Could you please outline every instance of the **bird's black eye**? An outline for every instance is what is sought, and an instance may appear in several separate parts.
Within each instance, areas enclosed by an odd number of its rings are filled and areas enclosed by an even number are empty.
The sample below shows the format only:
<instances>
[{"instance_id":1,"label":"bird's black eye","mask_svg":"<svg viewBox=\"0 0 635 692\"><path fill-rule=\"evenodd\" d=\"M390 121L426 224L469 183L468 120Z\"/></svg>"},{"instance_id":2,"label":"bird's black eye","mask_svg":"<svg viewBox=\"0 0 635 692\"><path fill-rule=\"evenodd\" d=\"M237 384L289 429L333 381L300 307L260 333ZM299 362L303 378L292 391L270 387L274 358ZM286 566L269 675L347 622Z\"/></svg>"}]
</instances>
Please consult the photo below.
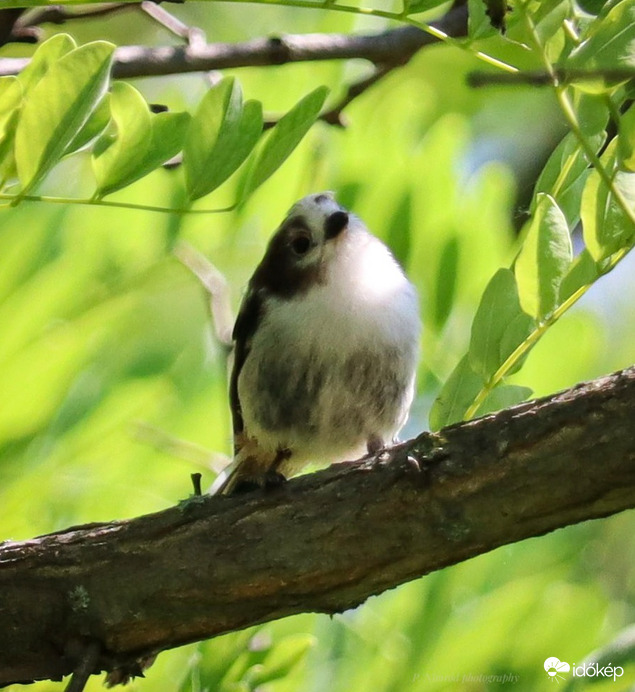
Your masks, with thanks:
<instances>
[{"instance_id":1,"label":"bird's black eye","mask_svg":"<svg viewBox=\"0 0 635 692\"><path fill-rule=\"evenodd\" d=\"M301 234L294 237L291 241L291 247L294 253L299 256L303 256L308 252L311 247L311 240L309 236L305 234Z\"/></svg>"}]
</instances>

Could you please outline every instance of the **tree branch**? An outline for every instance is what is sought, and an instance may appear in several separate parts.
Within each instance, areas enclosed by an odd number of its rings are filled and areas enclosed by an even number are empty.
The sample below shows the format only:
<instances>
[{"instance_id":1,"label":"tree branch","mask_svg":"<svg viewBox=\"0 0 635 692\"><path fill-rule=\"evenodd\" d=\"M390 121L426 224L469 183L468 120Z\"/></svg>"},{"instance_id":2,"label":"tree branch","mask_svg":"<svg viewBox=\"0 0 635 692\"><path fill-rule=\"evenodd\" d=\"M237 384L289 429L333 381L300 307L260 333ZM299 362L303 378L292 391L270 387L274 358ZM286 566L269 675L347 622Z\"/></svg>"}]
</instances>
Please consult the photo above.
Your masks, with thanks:
<instances>
[{"instance_id":1,"label":"tree branch","mask_svg":"<svg viewBox=\"0 0 635 692\"><path fill-rule=\"evenodd\" d=\"M190 44L186 45L151 47L138 45L122 46L116 49L113 67L113 77L124 79L147 76L158 76L232 68L278 65L297 62L355 59L364 59L376 65L400 65L405 63L422 47L438 42L436 38L415 27L406 26L371 35L325 34L286 35L276 37L255 39L239 43ZM465 6L459 4L433 25L450 36L456 37L465 36L467 11ZM16 58L1 58L0 63L0 76L17 75L28 63L28 59Z\"/></svg>"},{"instance_id":2,"label":"tree branch","mask_svg":"<svg viewBox=\"0 0 635 692\"><path fill-rule=\"evenodd\" d=\"M83 526L20 543L0 544L0 683L59 677L81 668L89 643L99 654L93 670L119 670L114 679L122 679L158 651L296 613L311 611L330 613L347 609L386 589L501 546L587 519L606 516L635 506L635 367L558 394L412 440L373 459L335 465L327 470L295 479L275 491L250 493L235 497L194 497L169 510L127 521Z\"/></svg>"}]
</instances>

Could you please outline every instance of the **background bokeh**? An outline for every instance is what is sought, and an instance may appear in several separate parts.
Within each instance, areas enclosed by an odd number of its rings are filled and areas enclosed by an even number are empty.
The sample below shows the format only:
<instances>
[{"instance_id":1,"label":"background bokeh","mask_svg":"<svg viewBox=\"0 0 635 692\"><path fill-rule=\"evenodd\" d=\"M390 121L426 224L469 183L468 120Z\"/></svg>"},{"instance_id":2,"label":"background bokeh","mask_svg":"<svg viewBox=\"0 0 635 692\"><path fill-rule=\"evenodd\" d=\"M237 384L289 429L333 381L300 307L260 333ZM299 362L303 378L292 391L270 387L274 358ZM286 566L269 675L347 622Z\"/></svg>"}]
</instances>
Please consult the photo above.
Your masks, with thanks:
<instances>
[{"instance_id":1,"label":"background bokeh","mask_svg":"<svg viewBox=\"0 0 635 692\"><path fill-rule=\"evenodd\" d=\"M231 437L223 354L214 342L203 290L170 252L176 238L185 239L208 256L229 279L235 307L272 231L296 198L329 188L392 247L421 293L425 334L417 397L407 434L425 429L431 402L469 343L471 321L486 283L499 266L508 266L517 250L517 233L537 171L566 129L550 91L533 88L468 89L465 76L480 64L470 51L447 45L426 49L355 102L346 112L349 125L344 131L319 123L289 160L237 213L185 216L83 206L28 203L0 212L0 539L22 539L80 523L132 517L171 506L191 492L190 473L200 470L211 484L211 453L229 454ZM552 655L573 664L610 641L635 618L635 518L631 512L512 545L414 581L333 618L306 614L163 654L133 690L225 690L414 692L421 690L549 689L542 662ZM634 262L627 260L549 331L513 380L543 395L635 362ZM209 41L232 41L284 32L377 32L388 25L376 18L308 10L192 3L169 11L205 30ZM331 86L334 100L348 82L366 73L366 64L333 62L235 70L247 97L260 99L270 114L282 112L320 83ZM177 40L134 10L105 19L76 22L69 28L79 42L102 38L124 43L165 43ZM201 75L133 80L148 100L193 110L209 85ZM147 204L180 204L181 171L157 171L115 197ZM42 187L43 192L83 195L92 188L88 161L77 157L59 166ZM531 57L510 38L496 50L514 63L532 68ZM218 208L233 200L234 180L197 206ZM619 682L594 685L597 690L622 690L635 683L635 666ZM38 683L32 690L61 690L61 683ZM29 48L9 46L3 55L27 54ZM489 676L516 676L504 683ZM87 688L101 689L97 678Z\"/></svg>"}]
</instances>

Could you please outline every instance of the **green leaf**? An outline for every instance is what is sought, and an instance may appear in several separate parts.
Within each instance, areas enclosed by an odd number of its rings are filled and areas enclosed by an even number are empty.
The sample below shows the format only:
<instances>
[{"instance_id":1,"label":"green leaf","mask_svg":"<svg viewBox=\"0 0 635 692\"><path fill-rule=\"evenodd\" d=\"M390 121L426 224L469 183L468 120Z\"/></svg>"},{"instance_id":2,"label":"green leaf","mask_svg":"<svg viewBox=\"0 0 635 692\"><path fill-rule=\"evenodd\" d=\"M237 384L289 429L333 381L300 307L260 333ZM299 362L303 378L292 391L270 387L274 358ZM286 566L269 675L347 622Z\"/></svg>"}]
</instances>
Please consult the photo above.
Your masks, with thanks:
<instances>
[{"instance_id":1,"label":"green leaf","mask_svg":"<svg viewBox=\"0 0 635 692\"><path fill-rule=\"evenodd\" d=\"M509 323L506 327L501 338L499 348L499 360L502 365L523 342L527 339L534 329L536 325L535 320L525 313L520 311ZM507 369L506 375L511 375L517 372L522 366L529 352L527 352Z\"/></svg>"},{"instance_id":2,"label":"green leaf","mask_svg":"<svg viewBox=\"0 0 635 692\"><path fill-rule=\"evenodd\" d=\"M154 170L181 150L190 118L187 113L162 113L153 115L142 95L132 86L122 81L113 85L110 103L111 112L114 128L106 132L95 148L93 156L93 164L98 184L97 192L100 197L109 194L134 182Z\"/></svg>"},{"instance_id":3,"label":"green leaf","mask_svg":"<svg viewBox=\"0 0 635 692\"><path fill-rule=\"evenodd\" d=\"M527 387L516 385L503 384L496 387L490 392L483 403L479 408L476 415L481 416L497 411L509 408L525 401L530 398L533 393L532 389Z\"/></svg>"},{"instance_id":4,"label":"green leaf","mask_svg":"<svg viewBox=\"0 0 635 692\"><path fill-rule=\"evenodd\" d=\"M191 200L197 199L213 191L233 174L253 150L262 132L263 125L261 103L250 101L243 105L241 88L235 78L226 78L207 92L191 122L184 149L184 163L187 193Z\"/></svg>"},{"instance_id":5,"label":"green leaf","mask_svg":"<svg viewBox=\"0 0 635 692\"><path fill-rule=\"evenodd\" d=\"M149 148L145 159L143 163L146 170L143 175L153 170L175 156L183 147L191 119L190 113L184 112L166 113L155 114L152 119L151 139Z\"/></svg>"},{"instance_id":6,"label":"green leaf","mask_svg":"<svg viewBox=\"0 0 635 692\"><path fill-rule=\"evenodd\" d=\"M488 284L483 294L472 325L469 353L469 360L472 370L487 380L497 371L504 361L523 340L527 335L527 325L531 323L531 318L522 312L515 279L512 270L502 268L497 271ZM504 335L512 323L516 324L513 335L521 339L512 346L509 334L506 339L505 348L501 348ZM519 323L514 322L519 317L524 328L520 330Z\"/></svg>"},{"instance_id":7,"label":"green leaf","mask_svg":"<svg viewBox=\"0 0 635 692\"><path fill-rule=\"evenodd\" d=\"M488 15L488 9L484 0L468 0L468 35L470 39L481 39L493 36L498 35L499 31L492 25L492 21Z\"/></svg>"},{"instance_id":8,"label":"green leaf","mask_svg":"<svg viewBox=\"0 0 635 692\"><path fill-rule=\"evenodd\" d=\"M584 241L593 259L598 262L630 244L635 233L632 221L615 199L614 195L594 168L589 175L583 193L581 211ZM616 159L617 141L614 139L603 154L601 162L609 174L613 184L618 190L631 209L635 209L635 173L619 171Z\"/></svg>"},{"instance_id":9,"label":"green leaf","mask_svg":"<svg viewBox=\"0 0 635 692\"><path fill-rule=\"evenodd\" d=\"M588 175L588 160L577 139L574 134L570 133L564 137L550 156L538 179L535 187L532 213L535 213L536 203L540 198L539 193L547 193L553 197L564 214L570 227L574 227L579 220L581 200L585 182ZM605 139L605 132L589 138L588 142L596 153L603 144Z\"/></svg>"},{"instance_id":10,"label":"green leaf","mask_svg":"<svg viewBox=\"0 0 635 692\"><path fill-rule=\"evenodd\" d=\"M412 232L412 195L410 189L406 189L399 198L397 205L390 218L387 233L387 243L399 263L403 266L407 266L409 261L410 256ZM342 189L338 190L338 199L342 200ZM354 202L346 208L354 208Z\"/></svg>"},{"instance_id":11,"label":"green leaf","mask_svg":"<svg viewBox=\"0 0 635 692\"><path fill-rule=\"evenodd\" d=\"M6 173L6 169L13 163L13 143L23 96L21 82L15 77L0 77L0 177Z\"/></svg>"},{"instance_id":12,"label":"green leaf","mask_svg":"<svg viewBox=\"0 0 635 692\"><path fill-rule=\"evenodd\" d=\"M577 3L580 7L582 9L589 14L598 15L604 5L606 0L577 0Z\"/></svg>"},{"instance_id":13,"label":"green leaf","mask_svg":"<svg viewBox=\"0 0 635 692\"><path fill-rule=\"evenodd\" d=\"M448 425L461 421L470 405L480 391L484 384L483 378L474 372L471 368L468 355L465 355L459 362L439 393L431 408L429 421L431 430L435 431Z\"/></svg>"},{"instance_id":14,"label":"green leaf","mask_svg":"<svg viewBox=\"0 0 635 692\"><path fill-rule=\"evenodd\" d=\"M631 0L626 0L619 3L610 10L606 16L600 16L592 23L586 36L582 36L583 41L579 47L570 54L569 61L569 67L592 70L623 68L635 68L635 3Z\"/></svg>"},{"instance_id":15,"label":"green leaf","mask_svg":"<svg viewBox=\"0 0 635 692\"><path fill-rule=\"evenodd\" d=\"M145 157L149 145L151 122L151 115L145 100L135 88L124 82L115 82L112 87L110 102L111 117L114 124L114 132L109 131L96 148L93 158L93 166L97 180L99 194L103 195L120 187L120 183L129 176L130 171L136 169L138 159Z\"/></svg>"},{"instance_id":16,"label":"green leaf","mask_svg":"<svg viewBox=\"0 0 635 692\"><path fill-rule=\"evenodd\" d=\"M459 246L459 239L455 236L451 236L445 243L441 251L435 285L434 318L435 327L440 330L445 324L450 314L455 298L458 280Z\"/></svg>"},{"instance_id":17,"label":"green leaf","mask_svg":"<svg viewBox=\"0 0 635 692\"><path fill-rule=\"evenodd\" d=\"M312 635L304 633L300 633L287 636L269 650L263 663L252 667L245 676L249 683L249 689L255 689L275 680L286 678L316 644L316 638Z\"/></svg>"},{"instance_id":18,"label":"green leaf","mask_svg":"<svg viewBox=\"0 0 635 692\"><path fill-rule=\"evenodd\" d=\"M564 301L583 286L592 284L599 276L597 264L586 247L575 259L563 280L560 289L560 300Z\"/></svg>"},{"instance_id":19,"label":"green leaf","mask_svg":"<svg viewBox=\"0 0 635 692\"><path fill-rule=\"evenodd\" d=\"M428 11L444 3L445 0L405 0L405 13L409 15Z\"/></svg>"},{"instance_id":20,"label":"green leaf","mask_svg":"<svg viewBox=\"0 0 635 692\"><path fill-rule=\"evenodd\" d=\"M52 65L40 80L30 91L23 107L16 133L15 152L18 173L24 195L36 186L59 160L71 142L78 134L106 91L114 45L103 41L96 41L71 51Z\"/></svg>"},{"instance_id":21,"label":"green leaf","mask_svg":"<svg viewBox=\"0 0 635 692\"><path fill-rule=\"evenodd\" d=\"M97 106L84 125L67 147L64 156L69 155L85 147L100 135L105 130L109 123L111 115L110 106L110 97L107 93Z\"/></svg>"},{"instance_id":22,"label":"green leaf","mask_svg":"<svg viewBox=\"0 0 635 692\"><path fill-rule=\"evenodd\" d=\"M316 89L303 98L287 113L282 117L269 133L263 145L253 159L242 190L241 199L245 198L266 181L284 162L297 146L316 120L326 99L328 92L328 88L323 86Z\"/></svg>"},{"instance_id":23,"label":"green leaf","mask_svg":"<svg viewBox=\"0 0 635 692\"><path fill-rule=\"evenodd\" d=\"M572 255L571 241L566 219L555 201L550 195L540 193L534 213L529 221L523 246L516 261L515 272L521 305L524 311L539 321L551 313L558 304L560 285L570 266Z\"/></svg>"},{"instance_id":24,"label":"green leaf","mask_svg":"<svg viewBox=\"0 0 635 692\"><path fill-rule=\"evenodd\" d=\"M625 168L629 171L635 171L635 105L632 105L625 114L620 117L619 124L618 147L619 160L621 167Z\"/></svg>"},{"instance_id":25,"label":"green leaf","mask_svg":"<svg viewBox=\"0 0 635 692\"><path fill-rule=\"evenodd\" d=\"M580 91L576 95L575 104L577 115L577 119L582 133L588 138L599 134L603 137L607 137L605 131L609 118L609 111L605 93L585 93Z\"/></svg>"},{"instance_id":26,"label":"green leaf","mask_svg":"<svg viewBox=\"0 0 635 692\"><path fill-rule=\"evenodd\" d=\"M40 45L27 65L20 73L18 77L25 92L35 86L49 69L54 64L62 57L78 47L75 41L69 34L56 34Z\"/></svg>"}]
</instances>

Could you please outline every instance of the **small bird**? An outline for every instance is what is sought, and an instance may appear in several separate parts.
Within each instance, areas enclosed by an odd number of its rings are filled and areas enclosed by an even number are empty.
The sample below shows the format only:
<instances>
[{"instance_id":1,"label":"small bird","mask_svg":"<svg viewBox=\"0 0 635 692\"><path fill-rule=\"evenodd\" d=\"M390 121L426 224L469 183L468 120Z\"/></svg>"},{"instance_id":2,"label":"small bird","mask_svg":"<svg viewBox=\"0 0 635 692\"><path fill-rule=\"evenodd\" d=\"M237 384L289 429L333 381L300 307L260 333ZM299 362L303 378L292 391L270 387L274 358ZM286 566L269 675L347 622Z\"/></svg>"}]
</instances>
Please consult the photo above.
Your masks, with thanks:
<instances>
[{"instance_id":1,"label":"small bird","mask_svg":"<svg viewBox=\"0 0 635 692\"><path fill-rule=\"evenodd\" d=\"M393 440L406 420L413 397L421 328L416 291L387 247L367 230L361 220L341 207L331 192L309 195L295 204L271 239L264 256L250 280L233 330L234 360L229 392L234 434L234 460L220 473L210 491L214 494L229 494L252 487L273 485L300 471L308 462L326 464L376 453Z\"/></svg>"}]
</instances>

